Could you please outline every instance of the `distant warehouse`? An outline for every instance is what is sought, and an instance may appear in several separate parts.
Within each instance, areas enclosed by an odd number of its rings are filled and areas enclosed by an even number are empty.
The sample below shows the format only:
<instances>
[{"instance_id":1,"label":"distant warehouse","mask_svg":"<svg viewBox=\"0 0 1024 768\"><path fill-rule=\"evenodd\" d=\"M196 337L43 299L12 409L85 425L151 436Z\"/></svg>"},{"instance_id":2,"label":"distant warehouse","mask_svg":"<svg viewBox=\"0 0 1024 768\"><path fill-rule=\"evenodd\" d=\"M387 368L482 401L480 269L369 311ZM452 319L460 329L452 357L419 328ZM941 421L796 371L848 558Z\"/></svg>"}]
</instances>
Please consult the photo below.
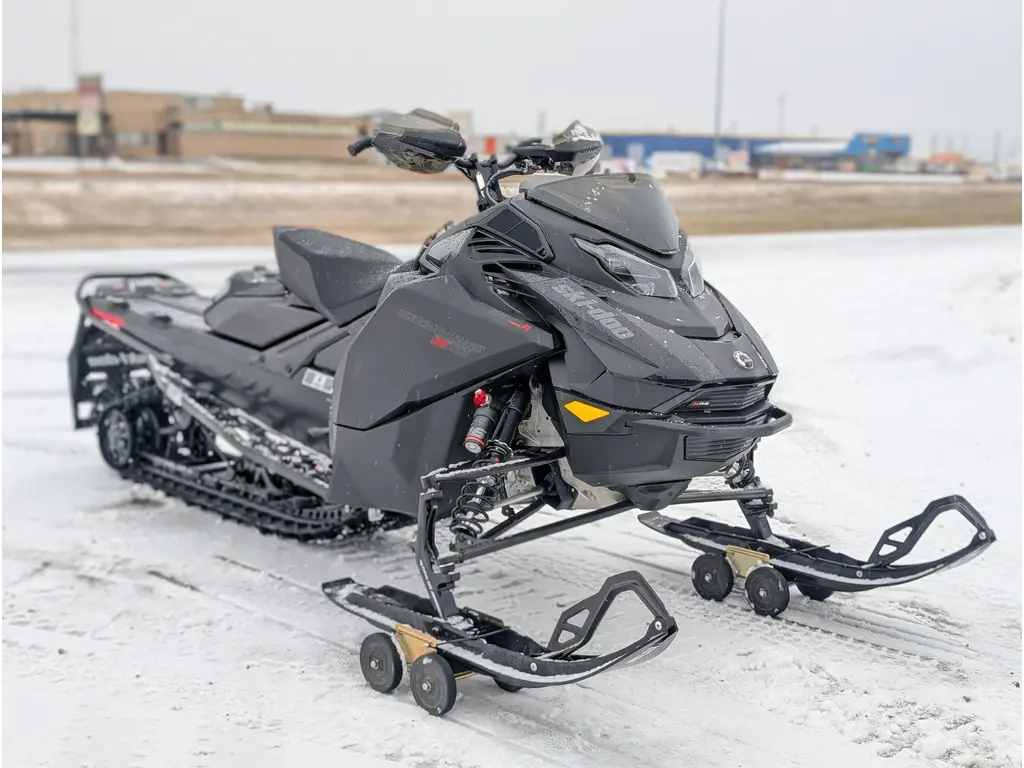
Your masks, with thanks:
<instances>
[{"instance_id":1,"label":"distant warehouse","mask_svg":"<svg viewBox=\"0 0 1024 768\"><path fill-rule=\"evenodd\" d=\"M115 90L105 90L99 77L82 77L76 91L28 91L3 95L3 140L6 154L29 156L38 155L120 156L129 159L227 157L263 159L317 160L348 159L347 145L368 131L372 118L361 116L331 116L276 112L269 104L247 108L242 97L229 94L196 94Z\"/></svg>"},{"instance_id":2,"label":"distant warehouse","mask_svg":"<svg viewBox=\"0 0 1024 768\"><path fill-rule=\"evenodd\" d=\"M856 133L852 138L788 137L757 135L722 135L716 140L714 136L707 134L602 132L606 147L606 155L630 160L638 166L650 166L657 163L658 156L677 155L698 155L710 160L716 157L725 162L742 155L742 164L755 169L767 168L829 170L864 170L889 166L910 153L910 136L903 134L877 133Z\"/></svg>"}]
</instances>

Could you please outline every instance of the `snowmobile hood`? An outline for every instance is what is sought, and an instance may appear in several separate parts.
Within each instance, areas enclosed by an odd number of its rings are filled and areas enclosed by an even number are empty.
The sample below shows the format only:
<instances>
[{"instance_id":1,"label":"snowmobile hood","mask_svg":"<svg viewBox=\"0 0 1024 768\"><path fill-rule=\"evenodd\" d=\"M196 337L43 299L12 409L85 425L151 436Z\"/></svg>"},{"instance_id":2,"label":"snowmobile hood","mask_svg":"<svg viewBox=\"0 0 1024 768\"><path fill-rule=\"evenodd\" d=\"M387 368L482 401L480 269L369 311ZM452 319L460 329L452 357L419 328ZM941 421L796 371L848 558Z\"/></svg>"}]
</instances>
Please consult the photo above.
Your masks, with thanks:
<instances>
[{"instance_id":1,"label":"snowmobile hood","mask_svg":"<svg viewBox=\"0 0 1024 768\"><path fill-rule=\"evenodd\" d=\"M565 334L566 340L579 336L608 372L624 378L668 382L704 382L755 381L777 375L777 369L763 342L738 313L724 300L720 305L732 319L734 329L717 338L691 338L649 321L608 301L592 289L568 277L552 278L521 272L516 277L555 311L575 332ZM728 318L720 321L727 326Z\"/></svg>"},{"instance_id":2,"label":"snowmobile hood","mask_svg":"<svg viewBox=\"0 0 1024 768\"><path fill-rule=\"evenodd\" d=\"M650 176L639 174L608 174L577 177L547 183L526 191L526 199L617 236L635 245L662 255L675 254L679 248L679 223L674 211L661 190Z\"/></svg>"}]
</instances>

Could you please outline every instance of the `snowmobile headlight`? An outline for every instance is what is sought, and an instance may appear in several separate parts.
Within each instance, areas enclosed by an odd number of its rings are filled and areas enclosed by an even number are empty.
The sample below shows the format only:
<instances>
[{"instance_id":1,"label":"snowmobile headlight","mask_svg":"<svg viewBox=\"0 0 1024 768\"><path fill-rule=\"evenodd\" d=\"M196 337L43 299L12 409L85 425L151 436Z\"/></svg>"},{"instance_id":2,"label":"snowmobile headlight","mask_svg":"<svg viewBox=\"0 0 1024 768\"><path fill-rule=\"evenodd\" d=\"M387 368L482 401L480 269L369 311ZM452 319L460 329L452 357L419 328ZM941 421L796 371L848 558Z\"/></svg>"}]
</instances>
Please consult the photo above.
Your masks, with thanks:
<instances>
[{"instance_id":1,"label":"snowmobile headlight","mask_svg":"<svg viewBox=\"0 0 1024 768\"><path fill-rule=\"evenodd\" d=\"M678 289L670 272L614 245L608 244L596 244L574 236L574 241L581 250L597 258L603 267L623 285L638 295L662 298L678 298Z\"/></svg>"},{"instance_id":2,"label":"snowmobile headlight","mask_svg":"<svg viewBox=\"0 0 1024 768\"><path fill-rule=\"evenodd\" d=\"M680 281L683 287L690 296L696 297L702 294L705 289L705 285L702 272L702 266L699 258L694 252L688 244L684 247L683 262L681 268Z\"/></svg>"}]
</instances>

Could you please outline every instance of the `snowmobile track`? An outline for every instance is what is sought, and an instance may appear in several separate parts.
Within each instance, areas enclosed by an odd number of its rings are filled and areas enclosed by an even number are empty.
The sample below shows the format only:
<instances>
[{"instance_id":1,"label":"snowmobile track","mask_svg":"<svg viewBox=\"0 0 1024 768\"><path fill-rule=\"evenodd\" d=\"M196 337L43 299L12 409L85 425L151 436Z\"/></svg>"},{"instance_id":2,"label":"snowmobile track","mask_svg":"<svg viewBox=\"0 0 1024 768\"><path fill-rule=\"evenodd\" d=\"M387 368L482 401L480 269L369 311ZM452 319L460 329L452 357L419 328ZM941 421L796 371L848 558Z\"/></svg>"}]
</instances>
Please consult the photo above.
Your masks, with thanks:
<instances>
[{"instance_id":1,"label":"snowmobile track","mask_svg":"<svg viewBox=\"0 0 1024 768\"><path fill-rule=\"evenodd\" d=\"M373 532L407 524L408 519L387 515L374 522L369 519L365 510L328 504L319 499L317 506L292 511L278 501L278 506L265 502L244 488L240 491L237 482L221 481L216 485L209 485L187 465L140 451L133 462L116 470L124 479L147 486L185 503L254 527L261 532L299 540L333 539L365 536ZM157 386L147 386L124 395L107 406L106 413L116 408L127 414L135 414L147 409L158 409L168 405L163 393ZM227 414L237 422L247 423L245 415L230 409ZM312 497L303 497L302 501L311 501ZM217 414L206 412L216 420Z\"/></svg>"}]
</instances>

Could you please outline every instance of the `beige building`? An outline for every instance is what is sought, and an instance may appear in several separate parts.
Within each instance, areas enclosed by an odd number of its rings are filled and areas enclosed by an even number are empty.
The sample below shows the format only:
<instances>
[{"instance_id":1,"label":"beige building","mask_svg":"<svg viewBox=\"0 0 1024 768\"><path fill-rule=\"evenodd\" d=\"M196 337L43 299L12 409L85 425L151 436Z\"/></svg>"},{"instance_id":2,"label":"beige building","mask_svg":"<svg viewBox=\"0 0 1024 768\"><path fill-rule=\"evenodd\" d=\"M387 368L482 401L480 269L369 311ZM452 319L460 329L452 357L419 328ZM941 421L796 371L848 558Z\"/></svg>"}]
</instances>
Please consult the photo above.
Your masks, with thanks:
<instances>
[{"instance_id":1,"label":"beige building","mask_svg":"<svg viewBox=\"0 0 1024 768\"><path fill-rule=\"evenodd\" d=\"M205 94L104 90L99 77L81 78L78 91L34 91L3 94L3 141L6 153L27 156L65 155L112 156L136 159L163 157L178 158L230 157L260 159L315 160L350 159L346 146L369 129L371 118L278 113L269 104L247 108L242 97L229 94Z\"/></svg>"}]
</instances>

